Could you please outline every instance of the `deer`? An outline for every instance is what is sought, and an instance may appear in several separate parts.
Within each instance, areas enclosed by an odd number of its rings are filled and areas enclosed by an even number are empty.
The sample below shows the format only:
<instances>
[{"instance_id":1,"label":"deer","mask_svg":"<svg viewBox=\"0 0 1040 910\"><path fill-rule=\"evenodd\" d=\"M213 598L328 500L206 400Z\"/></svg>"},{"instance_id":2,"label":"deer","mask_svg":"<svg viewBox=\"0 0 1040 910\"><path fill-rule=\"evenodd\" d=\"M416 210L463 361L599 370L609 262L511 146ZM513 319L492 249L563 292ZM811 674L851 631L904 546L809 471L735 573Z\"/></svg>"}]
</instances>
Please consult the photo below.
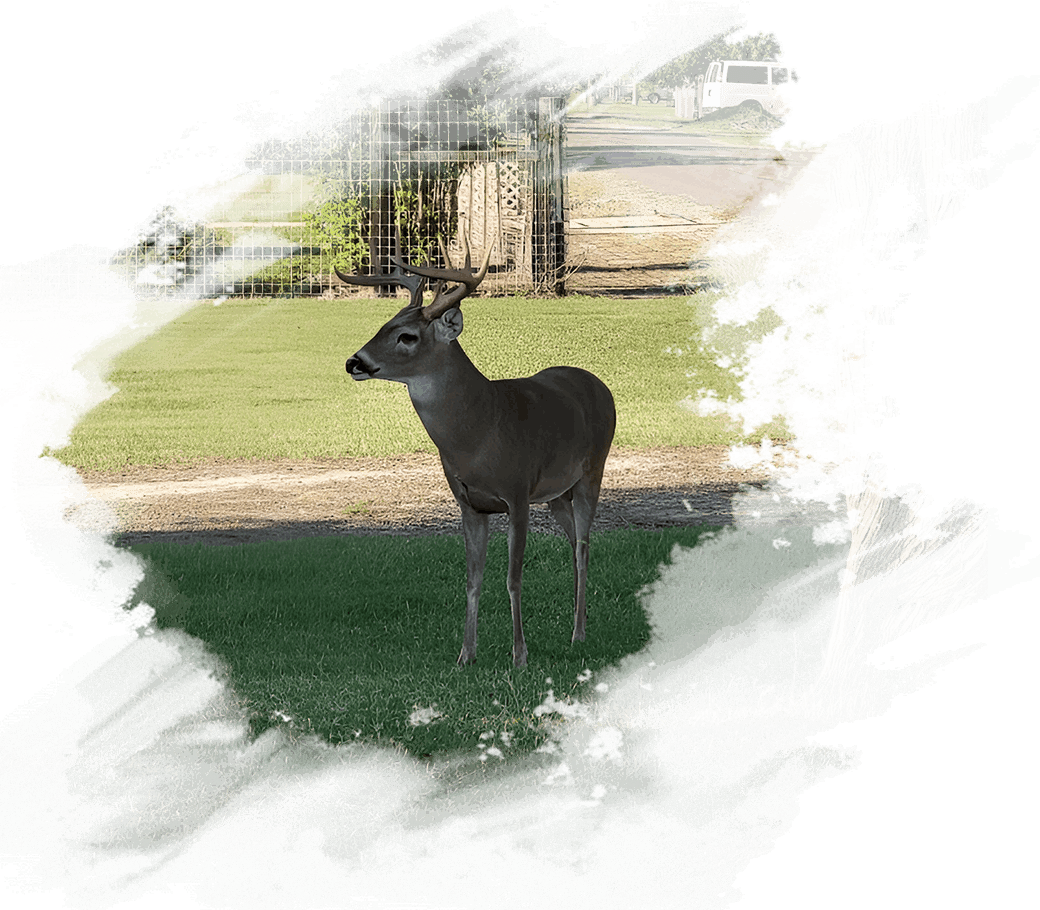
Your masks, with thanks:
<instances>
[{"instance_id":1,"label":"deer","mask_svg":"<svg viewBox=\"0 0 1040 910\"><path fill-rule=\"evenodd\" d=\"M448 268L410 265L397 253L390 256L391 270L377 275L335 273L346 284L406 288L411 300L346 362L346 370L356 382L374 378L403 383L418 416L438 452L447 482L461 510L467 572L465 625L458 667L476 662L478 606L483 582L491 514L507 513L508 564L507 585L512 617L514 667L525 667L528 655L521 619L521 583L531 504L545 503L571 544L574 579L574 618L572 644L585 640L590 530L597 506L606 461L616 427L615 403L609 388L591 372L572 366L553 366L526 378L490 380L474 365L458 342L464 326L460 303L477 289L488 270L493 245L489 246L480 269L472 268L468 237L463 233L465 265L455 269L441 240L441 255ZM426 281L433 282L433 300L423 305Z\"/></svg>"}]
</instances>

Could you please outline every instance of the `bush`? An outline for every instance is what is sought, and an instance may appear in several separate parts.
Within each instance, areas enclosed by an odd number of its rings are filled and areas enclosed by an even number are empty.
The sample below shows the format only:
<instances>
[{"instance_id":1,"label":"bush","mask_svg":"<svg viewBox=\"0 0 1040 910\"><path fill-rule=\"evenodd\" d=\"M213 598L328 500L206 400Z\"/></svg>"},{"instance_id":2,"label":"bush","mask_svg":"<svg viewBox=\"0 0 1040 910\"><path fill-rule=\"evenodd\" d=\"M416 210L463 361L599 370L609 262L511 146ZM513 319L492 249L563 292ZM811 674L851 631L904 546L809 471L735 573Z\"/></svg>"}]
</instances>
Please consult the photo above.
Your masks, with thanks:
<instances>
[{"instance_id":1,"label":"bush","mask_svg":"<svg viewBox=\"0 0 1040 910\"><path fill-rule=\"evenodd\" d=\"M146 228L141 232L135 245L116 252L110 260L110 265L130 283L149 289L152 293L171 292L188 280L207 262L216 257L232 240L231 232L221 229L213 229L203 224L181 221L172 207L168 206L158 212Z\"/></svg>"},{"instance_id":2,"label":"bush","mask_svg":"<svg viewBox=\"0 0 1040 910\"><path fill-rule=\"evenodd\" d=\"M322 264L327 271L337 268L346 272L354 272L364 261L368 254L365 232L367 213L362 201L355 197L329 199L314 211L303 215L313 243L319 246L322 252Z\"/></svg>"}]
</instances>

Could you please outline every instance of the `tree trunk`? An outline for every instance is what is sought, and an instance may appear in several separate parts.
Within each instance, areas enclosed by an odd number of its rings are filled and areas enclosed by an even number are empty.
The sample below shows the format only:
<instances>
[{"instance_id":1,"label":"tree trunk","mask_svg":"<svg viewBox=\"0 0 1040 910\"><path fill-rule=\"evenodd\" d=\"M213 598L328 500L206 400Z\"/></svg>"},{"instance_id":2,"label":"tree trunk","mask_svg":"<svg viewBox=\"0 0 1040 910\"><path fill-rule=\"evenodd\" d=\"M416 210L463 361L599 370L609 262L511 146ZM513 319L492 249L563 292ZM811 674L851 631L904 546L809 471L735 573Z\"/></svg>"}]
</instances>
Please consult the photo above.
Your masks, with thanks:
<instances>
[{"instance_id":1,"label":"tree trunk","mask_svg":"<svg viewBox=\"0 0 1040 910\"><path fill-rule=\"evenodd\" d=\"M988 517L986 506L966 499L954 499L936 518L922 518L918 513L931 499L918 485L908 485L891 492L886 486L887 469L874 453L865 457L841 443L841 473L859 476L859 482L845 487L852 542L824 668L812 688L829 709L859 717L884 712L892 696L927 683L938 668L970 651L971 647L936 655L902 671L878 671L864 661L867 654L917 627L986 597ZM889 233L883 258L904 242L926 242L936 221L955 216L962 206L962 197L941 174L941 163L953 159L968 161L981 154L987 104L983 100L946 119L923 110L898 123L860 128L838 161L828 182L833 209L858 208L862 214L855 226L836 242L848 250L877 226L876 212L879 195L891 181L903 180L921 209L902 232ZM860 337L851 343L835 343L837 400L862 388L863 370L870 362L870 340ZM838 434L852 434L865 420L876 424L895 411L896 402L889 399L877 406L848 407L838 414ZM892 322L892 306L872 306L866 310L866 324ZM986 186L986 171L973 171L967 179L972 186ZM836 305L852 292L836 286Z\"/></svg>"}]
</instances>

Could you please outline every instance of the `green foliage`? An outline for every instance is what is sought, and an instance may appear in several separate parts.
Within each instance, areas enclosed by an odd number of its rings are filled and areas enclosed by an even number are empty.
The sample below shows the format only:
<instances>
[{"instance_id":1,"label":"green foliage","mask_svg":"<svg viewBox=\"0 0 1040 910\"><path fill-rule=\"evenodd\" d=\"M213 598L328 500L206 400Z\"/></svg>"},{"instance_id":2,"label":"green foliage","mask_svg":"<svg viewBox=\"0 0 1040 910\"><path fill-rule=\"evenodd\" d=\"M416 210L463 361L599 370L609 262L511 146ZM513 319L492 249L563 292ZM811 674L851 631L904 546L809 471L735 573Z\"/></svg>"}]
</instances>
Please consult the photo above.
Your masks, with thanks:
<instances>
[{"instance_id":1,"label":"green foliage","mask_svg":"<svg viewBox=\"0 0 1040 910\"><path fill-rule=\"evenodd\" d=\"M780 45L773 33L760 33L729 46L731 55L728 59L756 61L777 61L780 56Z\"/></svg>"},{"instance_id":2,"label":"green foliage","mask_svg":"<svg viewBox=\"0 0 1040 910\"><path fill-rule=\"evenodd\" d=\"M647 36L630 47L625 55L631 71L637 79L660 85L680 85L703 74L712 59L782 60L783 47L775 31L760 31L752 35L736 36L747 26L747 20L737 6L722 6L706 9L692 8L670 1L652 10L644 20Z\"/></svg>"},{"instance_id":3,"label":"green foliage","mask_svg":"<svg viewBox=\"0 0 1040 910\"><path fill-rule=\"evenodd\" d=\"M448 238L454 235L457 225L457 209L455 201L461 168L457 163L439 166L435 176L420 172L411 178L400 176L394 186L394 208L398 233L404 258L413 265L431 264L437 236Z\"/></svg>"},{"instance_id":4,"label":"green foliage","mask_svg":"<svg viewBox=\"0 0 1040 910\"><path fill-rule=\"evenodd\" d=\"M226 229L214 229L199 223L181 221L172 207L166 206L158 212L146 229L142 231L135 245L116 252L110 260L111 266L129 282L133 282L144 267L149 265L178 264L184 267L182 274L190 275L193 268L218 256L224 246L232 244L232 235Z\"/></svg>"},{"instance_id":5,"label":"green foliage","mask_svg":"<svg viewBox=\"0 0 1040 910\"><path fill-rule=\"evenodd\" d=\"M124 245L111 249L78 243L40 258L24 267L5 270L3 294L61 296L178 296L190 293L211 293L216 277L213 247L217 238L199 218L187 216L190 203L172 198L158 206L138 225Z\"/></svg>"},{"instance_id":6,"label":"green foliage","mask_svg":"<svg viewBox=\"0 0 1040 910\"><path fill-rule=\"evenodd\" d=\"M278 164L286 160L314 162L356 160L362 157L362 149L367 146L368 138L367 101L363 105L358 99L341 96L333 93L324 98L303 120L282 130L273 129L267 112L257 114L246 109L240 116L258 135L253 144L239 153L239 157L250 160Z\"/></svg>"},{"instance_id":7,"label":"green foliage","mask_svg":"<svg viewBox=\"0 0 1040 910\"><path fill-rule=\"evenodd\" d=\"M364 262L368 254L366 235L367 208L358 197L341 197L327 200L315 210L304 214L304 221L322 251L326 271L336 268L346 272L354 271ZM300 262L301 272L304 267Z\"/></svg>"},{"instance_id":8,"label":"green foliage","mask_svg":"<svg viewBox=\"0 0 1040 910\"><path fill-rule=\"evenodd\" d=\"M443 34L371 70L344 70L340 77L339 95L365 100L375 94L392 99L457 98L536 98L563 94L590 71L586 55L581 48L569 48L542 27L521 28L512 9L505 6L450 29Z\"/></svg>"}]
</instances>

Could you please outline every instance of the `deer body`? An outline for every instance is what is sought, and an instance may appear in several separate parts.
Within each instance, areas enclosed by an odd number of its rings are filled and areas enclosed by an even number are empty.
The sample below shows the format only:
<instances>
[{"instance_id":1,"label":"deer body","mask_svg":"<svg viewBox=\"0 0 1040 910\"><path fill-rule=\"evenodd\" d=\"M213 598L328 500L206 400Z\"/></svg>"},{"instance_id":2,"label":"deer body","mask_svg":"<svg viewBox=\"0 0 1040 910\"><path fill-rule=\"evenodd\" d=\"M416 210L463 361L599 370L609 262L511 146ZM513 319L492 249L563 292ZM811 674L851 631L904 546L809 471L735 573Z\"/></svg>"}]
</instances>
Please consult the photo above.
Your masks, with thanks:
<instances>
[{"instance_id":1,"label":"deer body","mask_svg":"<svg viewBox=\"0 0 1040 910\"><path fill-rule=\"evenodd\" d=\"M525 666L527 657L520 610L522 567L531 503L546 503L571 542L575 583L575 617L572 641L584 640L586 619L585 596L589 535L616 420L613 398L607 387L591 373L575 367L550 367L528 378L489 380L474 366L457 341L464 320L456 304L483 276L487 262L477 277L470 272L467 255L466 271L421 269L393 260L398 270L393 280L412 289L412 302L391 319L345 365L355 380L378 378L404 383L421 422L439 451L446 479L461 509L467 559L467 604L463 646L458 661L461 666L475 660L478 610L489 533L488 514L508 513L509 566L507 584L512 612L514 665ZM422 307L422 283L413 276L463 281L462 293L444 294L441 283L430 306ZM339 274L342 280L375 284L374 280Z\"/></svg>"}]
</instances>

